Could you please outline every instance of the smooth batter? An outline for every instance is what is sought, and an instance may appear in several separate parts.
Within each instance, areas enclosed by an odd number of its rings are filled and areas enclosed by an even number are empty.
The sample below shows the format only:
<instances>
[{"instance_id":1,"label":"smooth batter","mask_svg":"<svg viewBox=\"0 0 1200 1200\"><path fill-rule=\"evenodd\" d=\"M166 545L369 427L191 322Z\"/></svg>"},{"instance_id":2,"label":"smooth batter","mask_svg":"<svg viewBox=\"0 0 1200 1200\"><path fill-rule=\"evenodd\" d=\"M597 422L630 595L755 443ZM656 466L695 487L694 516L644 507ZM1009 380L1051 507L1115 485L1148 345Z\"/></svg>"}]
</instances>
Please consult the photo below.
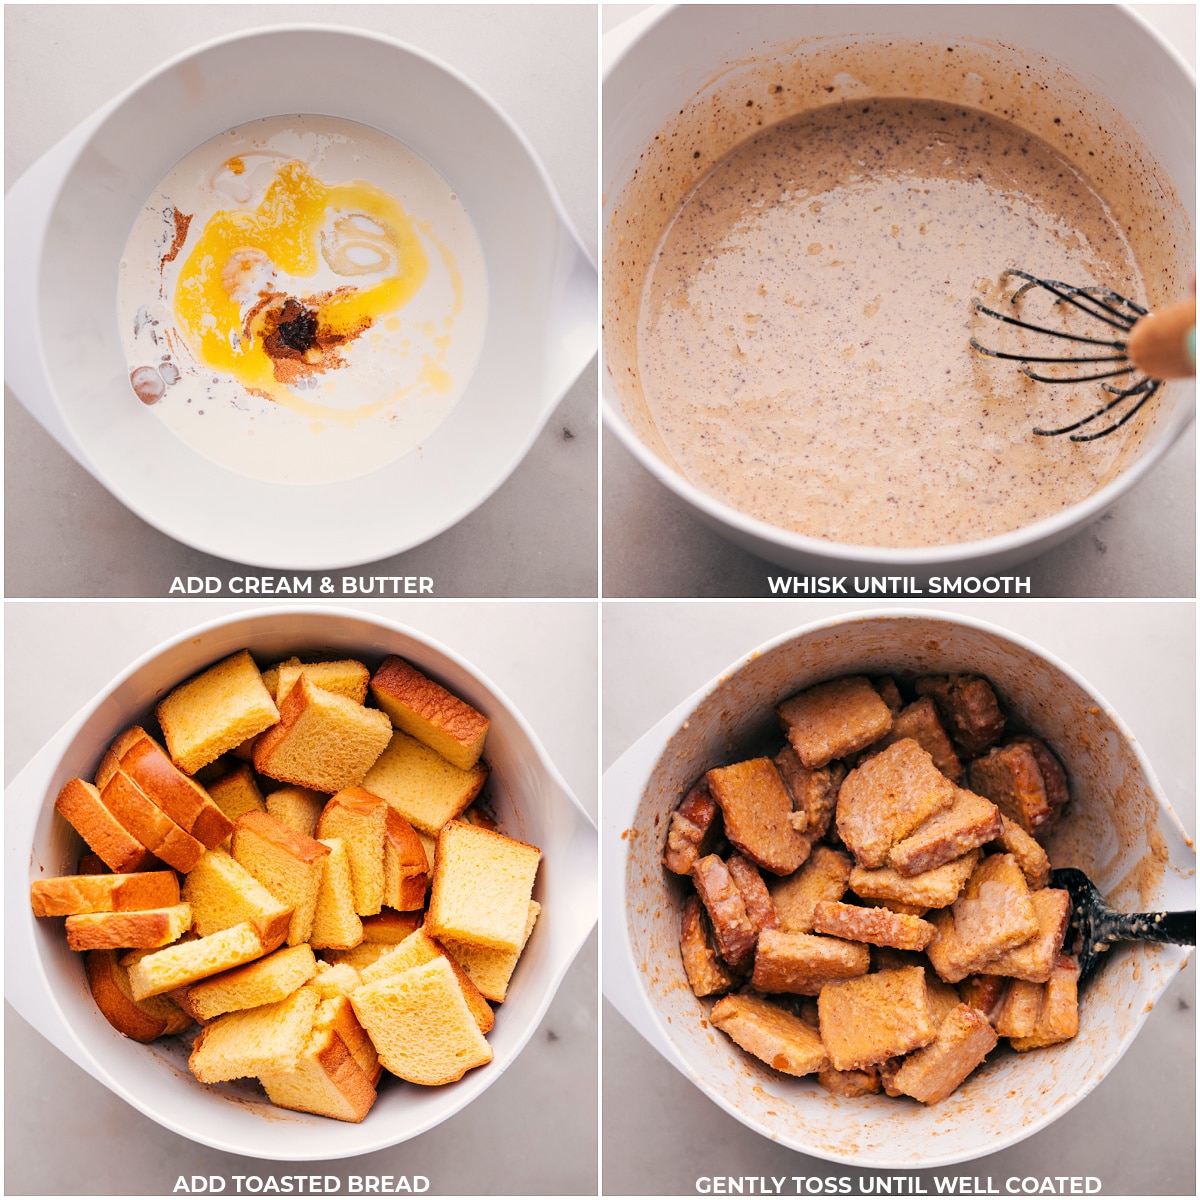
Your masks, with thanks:
<instances>
[{"instance_id":1,"label":"smooth batter","mask_svg":"<svg viewBox=\"0 0 1200 1200\"><path fill-rule=\"evenodd\" d=\"M1026 381L1014 364L982 359L967 346L972 333L986 344L1012 350L1015 335L972 311L972 296L1002 303L999 273L1008 265L1081 285L1102 283L1137 301L1145 298L1132 252L1106 205L1079 173L1036 137L994 116L936 101L883 99L830 105L771 127L730 153L691 191L662 239L643 291L638 321L638 365L650 413L678 466L693 483L734 508L789 530L850 544L909 547L972 541L1013 530L1066 508L1096 490L1120 451L1119 435L1084 444L1032 435L1034 426L1056 427L1091 412L1105 401L1098 385L1050 386ZM1064 320L1043 308L1036 319Z\"/></svg>"}]
</instances>

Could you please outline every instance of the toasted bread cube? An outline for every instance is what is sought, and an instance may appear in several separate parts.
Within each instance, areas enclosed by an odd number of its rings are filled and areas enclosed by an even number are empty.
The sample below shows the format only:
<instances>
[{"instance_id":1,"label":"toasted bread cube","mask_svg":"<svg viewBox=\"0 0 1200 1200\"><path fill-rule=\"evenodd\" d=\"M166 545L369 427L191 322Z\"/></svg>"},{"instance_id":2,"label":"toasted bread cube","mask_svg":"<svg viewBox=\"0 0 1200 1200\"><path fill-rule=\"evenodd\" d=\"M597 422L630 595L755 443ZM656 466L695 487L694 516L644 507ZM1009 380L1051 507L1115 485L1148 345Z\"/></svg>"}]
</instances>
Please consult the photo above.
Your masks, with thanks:
<instances>
[{"instance_id":1,"label":"toasted bread cube","mask_svg":"<svg viewBox=\"0 0 1200 1200\"><path fill-rule=\"evenodd\" d=\"M1059 759L1043 740L1029 734L1012 734L1005 739L1005 744L1026 744L1032 750L1041 770L1048 803L1057 813L1069 800L1069 789L1066 773Z\"/></svg>"},{"instance_id":2,"label":"toasted bread cube","mask_svg":"<svg viewBox=\"0 0 1200 1200\"><path fill-rule=\"evenodd\" d=\"M236 823L237 819L248 812L267 812L266 806L250 765L244 764L210 782L208 786L209 796L230 822Z\"/></svg>"},{"instance_id":3,"label":"toasted bread cube","mask_svg":"<svg viewBox=\"0 0 1200 1200\"><path fill-rule=\"evenodd\" d=\"M1048 886L1051 879L1051 865L1047 854L1040 844L1017 824L1001 815L1002 829L994 844L1001 850L1013 855L1025 876L1031 892Z\"/></svg>"},{"instance_id":4,"label":"toasted bread cube","mask_svg":"<svg viewBox=\"0 0 1200 1200\"><path fill-rule=\"evenodd\" d=\"M898 713L904 706L904 702L895 680L889 676L881 676L871 680L873 686L893 714Z\"/></svg>"},{"instance_id":5,"label":"toasted bread cube","mask_svg":"<svg viewBox=\"0 0 1200 1200\"><path fill-rule=\"evenodd\" d=\"M270 793L265 799L265 811L277 821L309 837L316 838L316 828L329 796L309 789L295 786L285 786Z\"/></svg>"},{"instance_id":6,"label":"toasted bread cube","mask_svg":"<svg viewBox=\"0 0 1200 1200\"><path fill-rule=\"evenodd\" d=\"M503 951L519 951L524 942L530 900L541 854L539 849L496 832L454 820L443 827L438 839L437 860L425 926L431 936Z\"/></svg>"},{"instance_id":7,"label":"toasted bread cube","mask_svg":"<svg viewBox=\"0 0 1200 1200\"><path fill-rule=\"evenodd\" d=\"M290 906L279 901L248 871L225 851L219 849L206 852L193 871L186 876L182 891L183 897L192 907L194 930L202 938L244 922L253 924L265 945L277 946L286 936L291 922L292 911Z\"/></svg>"},{"instance_id":8,"label":"toasted bread cube","mask_svg":"<svg viewBox=\"0 0 1200 1200\"><path fill-rule=\"evenodd\" d=\"M929 1012L924 970L920 966L885 971L824 985L818 998L821 1037L833 1066L839 1070L858 1070L909 1052L933 1041L937 1033Z\"/></svg>"},{"instance_id":9,"label":"toasted bread cube","mask_svg":"<svg viewBox=\"0 0 1200 1200\"><path fill-rule=\"evenodd\" d=\"M1028 1037L1033 1034L1041 1007L1044 985L1021 980L1013 980L1001 999L993 1022L998 1035L1012 1039Z\"/></svg>"},{"instance_id":10,"label":"toasted bread cube","mask_svg":"<svg viewBox=\"0 0 1200 1200\"><path fill-rule=\"evenodd\" d=\"M706 777L713 797L722 810L726 838L744 855L757 865L778 875L791 874L806 860L811 850L811 840L794 828L791 822L792 800L773 762L766 758L759 758L708 771Z\"/></svg>"},{"instance_id":11,"label":"toasted bread cube","mask_svg":"<svg viewBox=\"0 0 1200 1200\"><path fill-rule=\"evenodd\" d=\"M878 1067L870 1067L860 1071L838 1071L830 1066L817 1073L818 1082L832 1094L849 1099L856 1099L867 1095L880 1093L882 1087Z\"/></svg>"},{"instance_id":12,"label":"toasted bread cube","mask_svg":"<svg viewBox=\"0 0 1200 1200\"><path fill-rule=\"evenodd\" d=\"M331 964L318 960L316 973L308 985L313 987L326 999L342 996L347 997L362 984L361 974L353 967L347 963Z\"/></svg>"},{"instance_id":13,"label":"toasted bread cube","mask_svg":"<svg viewBox=\"0 0 1200 1200\"><path fill-rule=\"evenodd\" d=\"M1001 954L986 964L986 973L996 976L1005 976L1039 983L1047 981L1061 952L1070 918L1070 896L1066 890L1046 888L1033 892L1031 896L1038 927L1037 933L1025 942Z\"/></svg>"},{"instance_id":14,"label":"toasted bread cube","mask_svg":"<svg viewBox=\"0 0 1200 1200\"><path fill-rule=\"evenodd\" d=\"M947 1098L983 1061L997 1042L997 1035L982 1012L960 1003L943 1021L933 1042L909 1055L894 1076L894 1085L899 1092L926 1104L935 1104Z\"/></svg>"},{"instance_id":15,"label":"toasted bread cube","mask_svg":"<svg viewBox=\"0 0 1200 1200\"><path fill-rule=\"evenodd\" d=\"M355 910L351 863L343 840L339 838L319 839L330 850L320 882L309 942L316 949L349 949L361 943L364 937L361 919Z\"/></svg>"},{"instance_id":16,"label":"toasted bread cube","mask_svg":"<svg viewBox=\"0 0 1200 1200\"><path fill-rule=\"evenodd\" d=\"M954 783L962 784L966 778L964 768L937 714L936 707L928 697L922 697L896 714L892 728L884 738L867 749L864 754L871 755L904 738L912 738L928 752L937 768Z\"/></svg>"},{"instance_id":17,"label":"toasted bread cube","mask_svg":"<svg viewBox=\"0 0 1200 1200\"><path fill-rule=\"evenodd\" d=\"M278 722L259 738L254 750L254 767L260 774L317 791L334 793L342 789L358 786L391 740L391 725L384 713L358 705L349 699L314 687L302 674L281 705Z\"/></svg>"},{"instance_id":18,"label":"toasted bread cube","mask_svg":"<svg viewBox=\"0 0 1200 1200\"><path fill-rule=\"evenodd\" d=\"M365 941L347 950L333 949L321 949L321 956L324 961L334 965L348 964L360 972L393 949L395 945L387 943ZM414 922L413 932L419 926Z\"/></svg>"},{"instance_id":19,"label":"toasted bread cube","mask_svg":"<svg viewBox=\"0 0 1200 1200\"><path fill-rule=\"evenodd\" d=\"M254 961L171 991L171 998L196 1021L204 1023L224 1013L245 1010L285 999L309 981L317 971L317 963L310 947L304 945L281 949Z\"/></svg>"},{"instance_id":20,"label":"toasted bread cube","mask_svg":"<svg viewBox=\"0 0 1200 1200\"><path fill-rule=\"evenodd\" d=\"M857 896L898 902L933 908L943 908L953 903L977 866L980 856L979 850L975 850L955 861L933 870L909 877L903 876L890 867L871 871L855 866L849 876L849 888Z\"/></svg>"},{"instance_id":21,"label":"toasted bread cube","mask_svg":"<svg viewBox=\"0 0 1200 1200\"><path fill-rule=\"evenodd\" d=\"M956 988L940 980L932 969L926 969L925 974L927 1001L932 1022L935 1028L939 1028L948 1015L957 1008L962 1001Z\"/></svg>"},{"instance_id":22,"label":"toasted bread cube","mask_svg":"<svg viewBox=\"0 0 1200 1200\"><path fill-rule=\"evenodd\" d=\"M384 866L385 876L383 902L388 908L403 911L423 909L429 882L429 866L421 840L414 828L394 807L386 806L384 853Z\"/></svg>"},{"instance_id":23,"label":"toasted bread cube","mask_svg":"<svg viewBox=\"0 0 1200 1200\"><path fill-rule=\"evenodd\" d=\"M378 1055L372 1042L356 1016L348 993L324 1000L318 1006L314 1021L314 1030L329 1029L336 1033L347 1047L372 1086L377 1084L383 1069L378 1060Z\"/></svg>"},{"instance_id":24,"label":"toasted bread cube","mask_svg":"<svg viewBox=\"0 0 1200 1200\"><path fill-rule=\"evenodd\" d=\"M926 950L930 960L941 979L955 984L971 973L995 973L990 965L1002 952L1020 945L1038 933L1038 919L1023 875L1012 855L992 855L982 860L968 881L962 893L949 910L937 913L934 920L938 933Z\"/></svg>"},{"instance_id":25,"label":"toasted bread cube","mask_svg":"<svg viewBox=\"0 0 1200 1200\"><path fill-rule=\"evenodd\" d=\"M31 902L34 915L39 917L60 916L165 908L180 903L179 880L173 870L132 873L66 876L36 881L31 886Z\"/></svg>"},{"instance_id":26,"label":"toasted bread cube","mask_svg":"<svg viewBox=\"0 0 1200 1200\"><path fill-rule=\"evenodd\" d=\"M265 946L255 928L248 921L205 937L186 940L148 954L129 964L129 981L134 999L139 1000L173 990L251 961L276 948Z\"/></svg>"},{"instance_id":27,"label":"toasted bread cube","mask_svg":"<svg viewBox=\"0 0 1200 1200\"><path fill-rule=\"evenodd\" d=\"M214 1083L236 1078L260 1075L267 1072L291 1070L295 1067L307 1042L320 998L314 989L301 987L284 1000L221 1016L203 1029L194 1044L188 1064L196 1078L205 1083Z\"/></svg>"},{"instance_id":28,"label":"toasted bread cube","mask_svg":"<svg viewBox=\"0 0 1200 1200\"><path fill-rule=\"evenodd\" d=\"M365 665L355 660L326 661L306 664L294 659L278 667L274 696L277 706L281 704L293 687L301 674L305 675L315 687L343 696L360 705L365 703L370 675Z\"/></svg>"},{"instance_id":29,"label":"toasted bread cube","mask_svg":"<svg viewBox=\"0 0 1200 1200\"><path fill-rule=\"evenodd\" d=\"M65 920L67 943L71 950L81 951L126 948L156 948L166 946L175 941L190 928L192 919L190 906L180 903L168 907L130 912L103 912L68 916Z\"/></svg>"},{"instance_id":30,"label":"toasted bread cube","mask_svg":"<svg viewBox=\"0 0 1200 1200\"><path fill-rule=\"evenodd\" d=\"M667 869L677 874L690 875L695 862L713 851L723 832L720 810L711 796L706 777L690 788L672 815L663 862Z\"/></svg>"},{"instance_id":31,"label":"toasted bread cube","mask_svg":"<svg viewBox=\"0 0 1200 1200\"><path fill-rule=\"evenodd\" d=\"M751 862L740 855L732 855L726 862L726 867L735 885L742 894L748 915L758 931L768 928L779 929L779 921L769 892L758 870Z\"/></svg>"},{"instance_id":32,"label":"toasted bread cube","mask_svg":"<svg viewBox=\"0 0 1200 1200\"><path fill-rule=\"evenodd\" d=\"M279 718L279 713L249 652L244 650L220 662L176 688L158 705L157 716L174 764L189 775L273 725Z\"/></svg>"},{"instance_id":33,"label":"toasted bread cube","mask_svg":"<svg viewBox=\"0 0 1200 1200\"><path fill-rule=\"evenodd\" d=\"M914 686L918 696L929 696L934 702L940 716L956 746L968 758L978 757L996 743L1004 731L1005 719L993 690L988 682L979 676L961 675L930 676L917 679Z\"/></svg>"},{"instance_id":34,"label":"toasted bread cube","mask_svg":"<svg viewBox=\"0 0 1200 1200\"><path fill-rule=\"evenodd\" d=\"M872 898L860 898L864 907L884 908L894 913L907 916L922 917L929 911L928 906L924 905L909 904L896 900Z\"/></svg>"},{"instance_id":35,"label":"toasted bread cube","mask_svg":"<svg viewBox=\"0 0 1200 1200\"><path fill-rule=\"evenodd\" d=\"M824 845L817 845L806 863L794 874L782 880L772 882L769 887L781 929L793 932L811 932L814 907L822 900L839 901L845 892L851 873L851 861L849 856Z\"/></svg>"},{"instance_id":36,"label":"toasted bread cube","mask_svg":"<svg viewBox=\"0 0 1200 1200\"><path fill-rule=\"evenodd\" d=\"M759 937L751 986L764 993L788 993L817 995L825 982L863 976L870 968L870 953L867 946L837 938L765 929Z\"/></svg>"},{"instance_id":37,"label":"toasted bread cube","mask_svg":"<svg viewBox=\"0 0 1200 1200\"><path fill-rule=\"evenodd\" d=\"M463 970L482 996L491 1002L504 1002L516 966L541 911L541 906L535 901L531 901L526 927L525 940L520 950L513 952L495 950L477 947L447 939L441 943L451 957Z\"/></svg>"},{"instance_id":38,"label":"toasted bread cube","mask_svg":"<svg viewBox=\"0 0 1200 1200\"><path fill-rule=\"evenodd\" d=\"M970 975L955 986L962 1001L971 1007L983 1012L994 1025L1007 995L1010 981L1004 977L986 974Z\"/></svg>"},{"instance_id":39,"label":"toasted bread cube","mask_svg":"<svg viewBox=\"0 0 1200 1200\"><path fill-rule=\"evenodd\" d=\"M893 846L888 855L888 864L906 876L917 875L944 865L998 837L1002 830L1002 819L999 809L989 801L959 787L950 807L936 813L921 824L907 837Z\"/></svg>"},{"instance_id":40,"label":"toasted bread cube","mask_svg":"<svg viewBox=\"0 0 1200 1200\"><path fill-rule=\"evenodd\" d=\"M138 1001L133 1000L127 969L119 963L116 950L90 950L85 957L85 969L90 989L98 1008L113 1027L124 1036L138 1042L147 1043L157 1038L182 1032L193 1024L192 1018L185 1013L168 996L157 996Z\"/></svg>"},{"instance_id":41,"label":"toasted bread cube","mask_svg":"<svg viewBox=\"0 0 1200 1200\"><path fill-rule=\"evenodd\" d=\"M867 747L887 733L893 723L892 712L866 677L853 676L837 679L812 687L781 703L776 711L791 744L805 768L815 769Z\"/></svg>"},{"instance_id":42,"label":"toasted bread cube","mask_svg":"<svg viewBox=\"0 0 1200 1200\"><path fill-rule=\"evenodd\" d=\"M685 901L681 922L680 947L686 975L693 992L698 997L723 994L731 990L735 982L734 977L718 958L710 943L705 917L698 896L692 894Z\"/></svg>"},{"instance_id":43,"label":"toasted bread cube","mask_svg":"<svg viewBox=\"0 0 1200 1200\"><path fill-rule=\"evenodd\" d=\"M1010 1037L1010 1043L1015 1050L1024 1051L1054 1044L1074 1037L1078 1031L1078 988L1079 968L1073 957L1062 955L1058 960L1047 983L1042 986L1041 1001L1033 1033L1024 1037Z\"/></svg>"},{"instance_id":44,"label":"toasted bread cube","mask_svg":"<svg viewBox=\"0 0 1200 1200\"><path fill-rule=\"evenodd\" d=\"M697 861L693 869L693 878L698 896L706 911L715 936L717 952L724 961L736 970L747 963L753 953L758 935L758 929L746 909L745 900L724 863L717 855L709 855Z\"/></svg>"},{"instance_id":45,"label":"toasted bread cube","mask_svg":"<svg viewBox=\"0 0 1200 1200\"><path fill-rule=\"evenodd\" d=\"M462 988L449 959L444 956L361 987L350 997L354 1012L375 1045L384 1068L403 1079L430 1086L454 1082L472 1068L491 1062L493 1054L463 996Z\"/></svg>"},{"instance_id":46,"label":"toasted bread cube","mask_svg":"<svg viewBox=\"0 0 1200 1200\"><path fill-rule=\"evenodd\" d=\"M183 829L155 804L128 775L118 768L101 791L102 803L138 841L164 862L182 872L190 871L205 851L205 846Z\"/></svg>"},{"instance_id":47,"label":"toasted bread cube","mask_svg":"<svg viewBox=\"0 0 1200 1200\"><path fill-rule=\"evenodd\" d=\"M113 872L126 873L144 870L155 862L154 857L121 823L103 802L100 791L92 784L81 779L71 779L61 789L56 799L55 808L80 835L90 848Z\"/></svg>"},{"instance_id":48,"label":"toasted bread cube","mask_svg":"<svg viewBox=\"0 0 1200 1200\"><path fill-rule=\"evenodd\" d=\"M906 837L931 816L953 804L957 789L936 767L927 752L911 739L904 739L890 746L858 767L847 776L839 792L836 817L838 833L861 867L878 868L884 866L891 848Z\"/></svg>"},{"instance_id":49,"label":"toasted bread cube","mask_svg":"<svg viewBox=\"0 0 1200 1200\"><path fill-rule=\"evenodd\" d=\"M280 1107L352 1122L361 1122L370 1110L377 1096L376 1090L338 1034L330 1029L312 1030L304 1048L291 1070L266 1070L258 1077L272 1103Z\"/></svg>"},{"instance_id":50,"label":"toasted bread cube","mask_svg":"<svg viewBox=\"0 0 1200 1200\"><path fill-rule=\"evenodd\" d=\"M319 889L329 849L317 841L288 828L265 813L249 812L238 818L232 840L232 856L251 873L276 900L292 909L287 939L289 945L297 945L308 941L311 935Z\"/></svg>"},{"instance_id":51,"label":"toasted bread cube","mask_svg":"<svg viewBox=\"0 0 1200 1200\"><path fill-rule=\"evenodd\" d=\"M465 769L459 767L416 738L398 729L393 733L385 749L363 779L362 786L368 791L383 798L419 831L435 837L446 822L460 817L476 799L489 775L486 762L478 761Z\"/></svg>"},{"instance_id":52,"label":"toasted bread cube","mask_svg":"<svg viewBox=\"0 0 1200 1200\"><path fill-rule=\"evenodd\" d=\"M1050 804L1038 759L1031 746L1024 742L1015 742L994 748L985 756L972 762L968 768L972 790L992 800L1004 815L1013 821L1032 837L1049 832L1057 810Z\"/></svg>"},{"instance_id":53,"label":"toasted bread cube","mask_svg":"<svg viewBox=\"0 0 1200 1200\"><path fill-rule=\"evenodd\" d=\"M385 908L381 913L366 917L362 921L364 942L394 945L402 941L421 924L423 917L419 914L395 911Z\"/></svg>"},{"instance_id":54,"label":"toasted bread cube","mask_svg":"<svg viewBox=\"0 0 1200 1200\"><path fill-rule=\"evenodd\" d=\"M776 1070L795 1076L802 1076L822 1070L829 1064L820 1036L806 1023L771 1002L749 994L722 997L712 1008L709 1021L745 1050Z\"/></svg>"},{"instance_id":55,"label":"toasted bread cube","mask_svg":"<svg viewBox=\"0 0 1200 1200\"><path fill-rule=\"evenodd\" d=\"M481 757L490 721L470 705L428 678L403 659L394 656L388 658L372 678L370 688L379 706L389 717L393 725L428 746L461 770L469 771Z\"/></svg>"},{"instance_id":56,"label":"toasted bread cube","mask_svg":"<svg viewBox=\"0 0 1200 1200\"><path fill-rule=\"evenodd\" d=\"M836 805L838 790L846 772L840 763L813 770L804 767L794 749L788 744L775 757L774 762L793 801L793 826L814 841L826 836Z\"/></svg>"},{"instance_id":57,"label":"toasted bread cube","mask_svg":"<svg viewBox=\"0 0 1200 1200\"><path fill-rule=\"evenodd\" d=\"M359 916L377 914L383 906L385 877L384 848L388 806L384 800L356 786L339 791L324 808L317 829L318 839L339 838L344 842L351 869L355 909Z\"/></svg>"},{"instance_id":58,"label":"toasted bread cube","mask_svg":"<svg viewBox=\"0 0 1200 1200\"><path fill-rule=\"evenodd\" d=\"M837 901L822 901L814 908L813 927L815 932L853 941L916 951L923 950L935 934L935 926L917 917L901 915L884 908L868 908L853 906Z\"/></svg>"}]
</instances>

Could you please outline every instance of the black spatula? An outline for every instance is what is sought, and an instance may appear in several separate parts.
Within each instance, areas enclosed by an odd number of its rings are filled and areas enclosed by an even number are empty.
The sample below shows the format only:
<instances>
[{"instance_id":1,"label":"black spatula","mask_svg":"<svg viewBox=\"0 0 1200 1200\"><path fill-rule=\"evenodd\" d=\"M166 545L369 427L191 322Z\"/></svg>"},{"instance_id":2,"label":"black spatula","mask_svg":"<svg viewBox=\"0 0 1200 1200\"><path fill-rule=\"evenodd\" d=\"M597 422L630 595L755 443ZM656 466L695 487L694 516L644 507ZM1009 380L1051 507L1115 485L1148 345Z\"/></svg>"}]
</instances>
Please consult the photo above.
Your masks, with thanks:
<instances>
[{"instance_id":1,"label":"black spatula","mask_svg":"<svg viewBox=\"0 0 1200 1200\"><path fill-rule=\"evenodd\" d=\"M1115 941L1148 941L1194 946L1196 942L1196 912L1118 913L1109 906L1091 880L1078 868L1060 868L1052 872L1052 886L1068 890L1071 902L1070 930L1065 948L1076 954L1080 969L1080 983L1087 978Z\"/></svg>"}]
</instances>

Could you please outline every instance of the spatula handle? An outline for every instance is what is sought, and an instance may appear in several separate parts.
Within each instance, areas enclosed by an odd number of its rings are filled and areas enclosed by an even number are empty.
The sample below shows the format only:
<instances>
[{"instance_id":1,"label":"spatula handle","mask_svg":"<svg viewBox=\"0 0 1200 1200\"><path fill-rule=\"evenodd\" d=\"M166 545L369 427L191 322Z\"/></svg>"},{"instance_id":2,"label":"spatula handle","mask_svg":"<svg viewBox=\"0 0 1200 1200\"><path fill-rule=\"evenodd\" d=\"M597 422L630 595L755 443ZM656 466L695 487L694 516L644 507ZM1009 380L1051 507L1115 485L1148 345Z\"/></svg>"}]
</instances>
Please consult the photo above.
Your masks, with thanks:
<instances>
[{"instance_id":1,"label":"spatula handle","mask_svg":"<svg viewBox=\"0 0 1200 1200\"><path fill-rule=\"evenodd\" d=\"M1194 376L1196 367L1195 328L1196 320L1196 304L1194 298L1149 314L1137 321L1127 338L1127 353L1130 361L1150 378L1159 380Z\"/></svg>"},{"instance_id":2,"label":"spatula handle","mask_svg":"<svg viewBox=\"0 0 1200 1200\"><path fill-rule=\"evenodd\" d=\"M1158 912L1125 914L1111 913L1094 922L1092 928L1093 940L1098 943L1138 940L1185 945L1196 945L1196 913L1192 912Z\"/></svg>"}]
</instances>

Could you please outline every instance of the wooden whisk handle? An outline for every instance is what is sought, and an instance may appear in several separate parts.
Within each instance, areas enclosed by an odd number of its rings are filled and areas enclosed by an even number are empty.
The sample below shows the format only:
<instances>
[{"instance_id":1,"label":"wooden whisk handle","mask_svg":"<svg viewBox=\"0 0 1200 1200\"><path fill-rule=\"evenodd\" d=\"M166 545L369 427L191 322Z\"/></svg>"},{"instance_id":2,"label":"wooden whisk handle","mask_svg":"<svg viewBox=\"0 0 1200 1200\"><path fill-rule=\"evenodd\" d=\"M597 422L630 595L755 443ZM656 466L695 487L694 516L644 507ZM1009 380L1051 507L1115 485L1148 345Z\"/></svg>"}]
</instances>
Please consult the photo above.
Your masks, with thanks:
<instances>
[{"instance_id":1,"label":"wooden whisk handle","mask_svg":"<svg viewBox=\"0 0 1200 1200\"><path fill-rule=\"evenodd\" d=\"M1136 322L1127 340L1127 355L1134 365L1152 379L1182 378L1195 375L1195 339L1196 303L1194 298L1144 316Z\"/></svg>"}]
</instances>

